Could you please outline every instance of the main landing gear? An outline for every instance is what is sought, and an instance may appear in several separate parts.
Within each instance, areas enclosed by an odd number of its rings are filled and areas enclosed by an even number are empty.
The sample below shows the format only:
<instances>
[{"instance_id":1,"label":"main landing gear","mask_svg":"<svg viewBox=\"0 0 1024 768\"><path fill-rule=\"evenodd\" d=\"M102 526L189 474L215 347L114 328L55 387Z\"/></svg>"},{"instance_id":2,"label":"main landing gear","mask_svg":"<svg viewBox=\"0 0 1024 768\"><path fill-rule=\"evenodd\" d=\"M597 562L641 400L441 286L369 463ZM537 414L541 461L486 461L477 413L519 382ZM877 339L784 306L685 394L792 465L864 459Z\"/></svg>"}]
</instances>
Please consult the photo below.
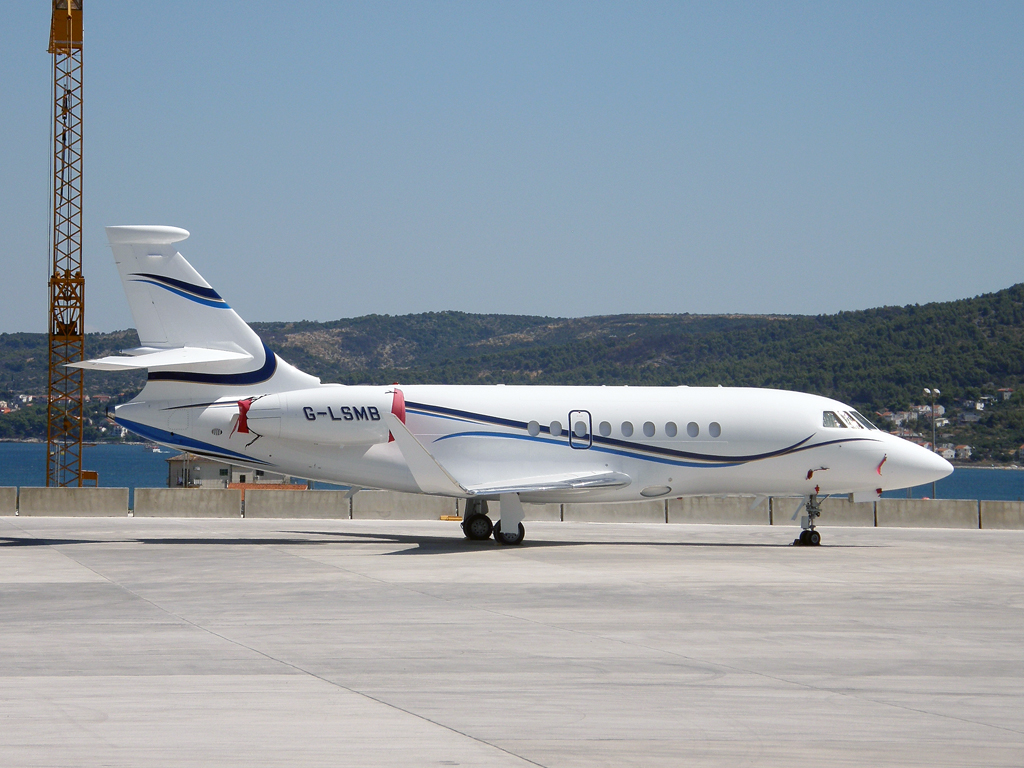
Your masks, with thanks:
<instances>
[{"instance_id":1,"label":"main landing gear","mask_svg":"<svg viewBox=\"0 0 1024 768\"><path fill-rule=\"evenodd\" d=\"M485 500L472 499L467 502L467 507L462 526L466 538L476 541L482 541L487 539L491 536L494 526L487 514L487 504Z\"/></svg>"},{"instance_id":2,"label":"main landing gear","mask_svg":"<svg viewBox=\"0 0 1024 768\"><path fill-rule=\"evenodd\" d=\"M515 534L503 533L501 527L501 520L494 524L493 533L494 538L499 544L512 545L517 545L521 543L525 536L525 529L522 523L518 523L518 529Z\"/></svg>"},{"instance_id":3,"label":"main landing gear","mask_svg":"<svg viewBox=\"0 0 1024 768\"><path fill-rule=\"evenodd\" d=\"M798 538L794 541L794 545L811 546L816 546L820 545L821 539L820 533L815 530L815 519L821 516L821 507L816 494L811 494L805 506L806 511L806 515L802 517L801 522L802 531Z\"/></svg>"},{"instance_id":4,"label":"main landing gear","mask_svg":"<svg viewBox=\"0 0 1024 768\"><path fill-rule=\"evenodd\" d=\"M479 499L471 499L467 501L467 507L462 524L463 532L468 540L483 541L492 535L497 543L505 545L519 545L525 538L525 529L522 523L523 515L522 504L517 494L501 494L501 519L494 524L488 516L487 501ZM506 530L502 531L502 523L505 523Z\"/></svg>"}]
</instances>

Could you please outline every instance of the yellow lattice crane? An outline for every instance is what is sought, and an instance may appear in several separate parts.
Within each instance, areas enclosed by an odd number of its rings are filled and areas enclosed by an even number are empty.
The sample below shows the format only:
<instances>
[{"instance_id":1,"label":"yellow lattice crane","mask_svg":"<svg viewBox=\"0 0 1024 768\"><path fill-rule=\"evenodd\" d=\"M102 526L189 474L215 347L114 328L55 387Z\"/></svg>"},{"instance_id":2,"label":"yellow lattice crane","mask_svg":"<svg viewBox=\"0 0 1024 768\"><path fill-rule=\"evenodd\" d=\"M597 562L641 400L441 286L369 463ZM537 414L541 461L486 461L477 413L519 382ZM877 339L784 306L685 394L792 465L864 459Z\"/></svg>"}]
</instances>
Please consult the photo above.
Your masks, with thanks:
<instances>
[{"instance_id":1,"label":"yellow lattice crane","mask_svg":"<svg viewBox=\"0 0 1024 768\"><path fill-rule=\"evenodd\" d=\"M84 417L83 370L64 367L67 363L83 361L84 357L84 279L82 269L82 0L53 0L49 50L53 58L53 103L52 271L49 283L49 368L47 434L48 438L46 486L80 486Z\"/></svg>"}]
</instances>

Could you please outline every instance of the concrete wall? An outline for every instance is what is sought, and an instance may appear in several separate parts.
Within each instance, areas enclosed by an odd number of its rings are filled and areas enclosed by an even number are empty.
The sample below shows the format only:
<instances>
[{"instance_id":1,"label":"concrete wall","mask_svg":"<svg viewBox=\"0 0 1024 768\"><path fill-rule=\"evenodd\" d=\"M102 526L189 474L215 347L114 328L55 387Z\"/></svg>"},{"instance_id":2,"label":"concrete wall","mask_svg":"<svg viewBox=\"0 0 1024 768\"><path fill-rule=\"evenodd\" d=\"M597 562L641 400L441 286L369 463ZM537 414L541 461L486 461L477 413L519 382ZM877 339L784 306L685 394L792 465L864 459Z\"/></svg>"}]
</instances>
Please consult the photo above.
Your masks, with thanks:
<instances>
[{"instance_id":1,"label":"concrete wall","mask_svg":"<svg viewBox=\"0 0 1024 768\"><path fill-rule=\"evenodd\" d=\"M534 521L561 521L562 504L524 504L525 522ZM487 500L488 516L495 521L500 519L500 501ZM465 516L467 500L458 499L458 516Z\"/></svg>"},{"instance_id":2,"label":"concrete wall","mask_svg":"<svg viewBox=\"0 0 1024 768\"><path fill-rule=\"evenodd\" d=\"M12 516L16 514L17 508L17 487L0 487L0 516Z\"/></svg>"},{"instance_id":3,"label":"concrete wall","mask_svg":"<svg viewBox=\"0 0 1024 768\"><path fill-rule=\"evenodd\" d=\"M905 499L879 499L876 503L877 526L882 527L972 528L979 528L979 502L974 500L927 500Z\"/></svg>"},{"instance_id":4,"label":"concrete wall","mask_svg":"<svg viewBox=\"0 0 1024 768\"><path fill-rule=\"evenodd\" d=\"M134 516L140 517L223 518L236 518L241 516L241 491L237 489L206 489L202 488L184 489L139 488L135 489L135 501Z\"/></svg>"},{"instance_id":5,"label":"concrete wall","mask_svg":"<svg viewBox=\"0 0 1024 768\"><path fill-rule=\"evenodd\" d=\"M351 515L351 499L342 491L293 491L262 489L248 489L245 498L245 518L300 518L323 519L348 519Z\"/></svg>"},{"instance_id":6,"label":"concrete wall","mask_svg":"<svg viewBox=\"0 0 1024 768\"><path fill-rule=\"evenodd\" d=\"M693 497L673 498L668 500L668 523L698 523L764 525L769 525L769 501L767 497L758 498L752 497Z\"/></svg>"},{"instance_id":7,"label":"concrete wall","mask_svg":"<svg viewBox=\"0 0 1024 768\"><path fill-rule=\"evenodd\" d=\"M981 527L985 529L1024 529L1024 502L1014 501L980 501L980 507Z\"/></svg>"},{"instance_id":8,"label":"concrete wall","mask_svg":"<svg viewBox=\"0 0 1024 768\"><path fill-rule=\"evenodd\" d=\"M128 497L129 493L127 488L51 487L21 487L19 497L19 514L26 516L128 516Z\"/></svg>"},{"instance_id":9,"label":"concrete wall","mask_svg":"<svg viewBox=\"0 0 1024 768\"><path fill-rule=\"evenodd\" d=\"M423 519L438 520L441 516L459 514L455 498L382 491L361 491L352 496L352 519Z\"/></svg>"},{"instance_id":10,"label":"concrete wall","mask_svg":"<svg viewBox=\"0 0 1024 768\"><path fill-rule=\"evenodd\" d=\"M666 503L663 499L658 501L611 503L566 503L562 505L562 513L564 521L587 522L627 522L664 523L666 519Z\"/></svg>"},{"instance_id":11,"label":"concrete wall","mask_svg":"<svg viewBox=\"0 0 1024 768\"><path fill-rule=\"evenodd\" d=\"M822 501L822 514L818 521L824 528L831 525L846 526L871 527L875 525L875 509L874 502L851 503L847 497L833 497ZM798 527L804 514L803 501L796 498L772 497L772 521L774 525L790 525ZM801 509L794 520L793 515L799 504Z\"/></svg>"},{"instance_id":12,"label":"concrete wall","mask_svg":"<svg viewBox=\"0 0 1024 768\"><path fill-rule=\"evenodd\" d=\"M381 491L360 491L350 500L340 491L286 491L264 488L247 490L245 517L266 518L375 519L437 519L446 515L464 515L465 501L442 497ZM1024 530L1024 502L890 499L855 504L842 497L823 500L822 526L869 526L876 525L888 527L974 528ZM769 500L752 505L754 497L686 497L677 499L622 503L580 503L525 505L526 521L624 522L738 524L769 524ZM29 516L127 516L129 492L124 488L23 488L18 495L15 488L0 488L0 515L19 514ZM241 492L236 489L140 489L135 490L135 516L143 517L238 517L241 513ZM771 498L771 522L775 525L798 526L803 509L792 519L799 499ZM500 502L488 501L489 513L493 520L500 520Z\"/></svg>"}]
</instances>

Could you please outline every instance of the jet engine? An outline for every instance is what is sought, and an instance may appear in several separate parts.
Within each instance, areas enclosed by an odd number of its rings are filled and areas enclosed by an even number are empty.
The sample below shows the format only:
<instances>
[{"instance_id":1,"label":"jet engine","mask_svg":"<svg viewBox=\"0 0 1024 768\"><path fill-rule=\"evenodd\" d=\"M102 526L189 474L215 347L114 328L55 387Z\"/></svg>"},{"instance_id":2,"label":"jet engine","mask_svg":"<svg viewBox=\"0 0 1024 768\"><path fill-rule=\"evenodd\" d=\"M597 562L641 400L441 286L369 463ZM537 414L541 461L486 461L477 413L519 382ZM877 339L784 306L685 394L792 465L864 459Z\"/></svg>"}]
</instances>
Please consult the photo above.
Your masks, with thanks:
<instances>
[{"instance_id":1,"label":"jet engine","mask_svg":"<svg viewBox=\"0 0 1024 768\"><path fill-rule=\"evenodd\" d=\"M238 401L239 413L237 428L238 433L250 432L268 438L282 438L329 445L368 445L388 442L391 437L384 414L393 412L404 421L404 399L401 392L393 387L329 386L266 395Z\"/></svg>"}]
</instances>

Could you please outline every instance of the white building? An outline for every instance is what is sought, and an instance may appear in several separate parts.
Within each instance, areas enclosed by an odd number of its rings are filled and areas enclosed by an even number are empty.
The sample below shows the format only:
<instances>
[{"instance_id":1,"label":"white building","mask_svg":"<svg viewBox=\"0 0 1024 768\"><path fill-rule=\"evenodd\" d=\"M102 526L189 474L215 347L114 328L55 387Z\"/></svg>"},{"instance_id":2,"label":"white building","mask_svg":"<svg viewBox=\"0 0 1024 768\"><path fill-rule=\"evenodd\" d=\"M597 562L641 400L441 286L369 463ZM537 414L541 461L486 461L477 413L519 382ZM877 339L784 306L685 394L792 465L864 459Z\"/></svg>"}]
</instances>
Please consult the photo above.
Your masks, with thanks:
<instances>
[{"instance_id":1,"label":"white building","mask_svg":"<svg viewBox=\"0 0 1024 768\"><path fill-rule=\"evenodd\" d=\"M166 459L168 466L168 487L202 487L225 488L232 484L266 484L271 485L292 484L291 477L279 474L226 463L221 461L188 453L181 453Z\"/></svg>"}]
</instances>

